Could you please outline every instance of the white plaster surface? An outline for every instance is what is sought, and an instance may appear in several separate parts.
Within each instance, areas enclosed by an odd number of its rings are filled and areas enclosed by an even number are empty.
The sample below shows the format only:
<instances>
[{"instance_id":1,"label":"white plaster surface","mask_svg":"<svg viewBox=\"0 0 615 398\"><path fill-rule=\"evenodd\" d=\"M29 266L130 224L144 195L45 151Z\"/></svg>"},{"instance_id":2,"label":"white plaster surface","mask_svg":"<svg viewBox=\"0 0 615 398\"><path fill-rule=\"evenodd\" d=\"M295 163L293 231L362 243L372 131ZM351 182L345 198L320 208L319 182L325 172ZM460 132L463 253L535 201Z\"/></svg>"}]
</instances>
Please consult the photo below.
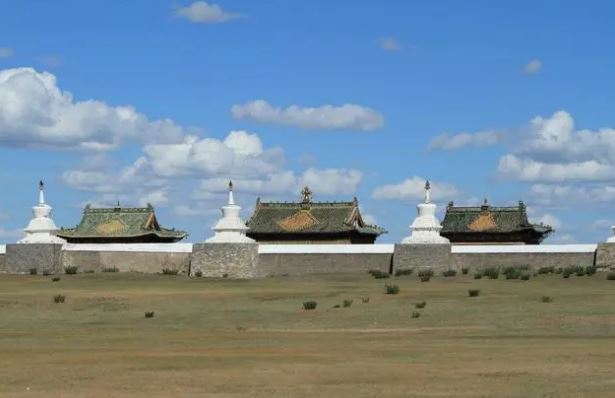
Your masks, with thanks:
<instances>
[{"instance_id":1,"label":"white plaster surface","mask_svg":"<svg viewBox=\"0 0 615 398\"><path fill-rule=\"evenodd\" d=\"M261 254L390 254L394 252L394 244L267 244L265 245L259 245L258 253Z\"/></svg>"},{"instance_id":2,"label":"white plaster surface","mask_svg":"<svg viewBox=\"0 0 615 398\"><path fill-rule=\"evenodd\" d=\"M583 253L594 252L597 248L597 244L564 244L560 245L452 245L452 253Z\"/></svg>"},{"instance_id":3,"label":"white plaster surface","mask_svg":"<svg viewBox=\"0 0 615 398\"><path fill-rule=\"evenodd\" d=\"M0 254L5 254L6 252L6 245L0 245Z\"/></svg>"},{"instance_id":4,"label":"white plaster surface","mask_svg":"<svg viewBox=\"0 0 615 398\"><path fill-rule=\"evenodd\" d=\"M64 247L64 251L89 251L112 252L125 252L172 253L192 253L192 243L153 243L131 244L75 244L67 243Z\"/></svg>"}]
</instances>

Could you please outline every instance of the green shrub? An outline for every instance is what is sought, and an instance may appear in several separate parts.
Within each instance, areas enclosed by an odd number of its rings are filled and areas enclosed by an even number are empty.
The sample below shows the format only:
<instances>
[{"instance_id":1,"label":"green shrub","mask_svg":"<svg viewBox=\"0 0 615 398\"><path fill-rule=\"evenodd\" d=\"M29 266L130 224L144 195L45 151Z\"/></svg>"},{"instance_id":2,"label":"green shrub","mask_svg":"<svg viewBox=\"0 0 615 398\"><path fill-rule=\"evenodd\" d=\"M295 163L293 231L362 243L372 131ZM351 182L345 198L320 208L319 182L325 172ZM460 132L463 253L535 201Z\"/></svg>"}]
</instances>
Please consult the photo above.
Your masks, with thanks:
<instances>
[{"instance_id":1,"label":"green shrub","mask_svg":"<svg viewBox=\"0 0 615 398\"><path fill-rule=\"evenodd\" d=\"M395 276L411 275L413 273L413 269L409 268L411 269L399 269L395 271Z\"/></svg>"},{"instance_id":2,"label":"green shrub","mask_svg":"<svg viewBox=\"0 0 615 398\"><path fill-rule=\"evenodd\" d=\"M412 313L412 318L418 318L422 315L420 314L422 313L415 311L413 312Z\"/></svg>"},{"instance_id":3,"label":"green shrub","mask_svg":"<svg viewBox=\"0 0 615 398\"><path fill-rule=\"evenodd\" d=\"M385 285L385 290L386 294L394 295L399 293L399 289L400 290L398 285L387 285L389 284Z\"/></svg>"},{"instance_id":4,"label":"green shrub","mask_svg":"<svg viewBox=\"0 0 615 398\"><path fill-rule=\"evenodd\" d=\"M368 296L364 297L361 297L361 299L362 303L367 304L365 303L369 303L370 299L370 297Z\"/></svg>"},{"instance_id":5,"label":"green shrub","mask_svg":"<svg viewBox=\"0 0 615 398\"><path fill-rule=\"evenodd\" d=\"M65 266L64 268L65 274L74 275L72 274L77 274L79 266Z\"/></svg>"},{"instance_id":6,"label":"green shrub","mask_svg":"<svg viewBox=\"0 0 615 398\"><path fill-rule=\"evenodd\" d=\"M347 299L343 301L343 307L349 307L353 304L353 300L349 300Z\"/></svg>"},{"instance_id":7,"label":"green shrub","mask_svg":"<svg viewBox=\"0 0 615 398\"><path fill-rule=\"evenodd\" d=\"M553 300L553 298L549 296L542 296L541 298L541 302L546 303L551 303Z\"/></svg>"},{"instance_id":8,"label":"green shrub","mask_svg":"<svg viewBox=\"0 0 615 398\"><path fill-rule=\"evenodd\" d=\"M37 275L38 271L37 268L30 268L29 270L29 274L32 275Z\"/></svg>"},{"instance_id":9,"label":"green shrub","mask_svg":"<svg viewBox=\"0 0 615 398\"><path fill-rule=\"evenodd\" d=\"M596 274L597 270L597 267L595 266L588 266L586 267L585 268L585 273L588 277L589 276Z\"/></svg>"},{"instance_id":10,"label":"green shrub","mask_svg":"<svg viewBox=\"0 0 615 398\"><path fill-rule=\"evenodd\" d=\"M87 274L91 274L95 273L95 270L91 269L89 270L84 270L83 273Z\"/></svg>"},{"instance_id":11,"label":"green shrub","mask_svg":"<svg viewBox=\"0 0 615 398\"><path fill-rule=\"evenodd\" d=\"M531 275L529 273L525 273L521 275L520 279L524 281L528 281L530 279Z\"/></svg>"},{"instance_id":12,"label":"green shrub","mask_svg":"<svg viewBox=\"0 0 615 398\"><path fill-rule=\"evenodd\" d=\"M145 318L153 318L155 313L152 311L148 311L150 312L145 312L145 315L144 313Z\"/></svg>"},{"instance_id":13,"label":"green shrub","mask_svg":"<svg viewBox=\"0 0 615 398\"><path fill-rule=\"evenodd\" d=\"M607 273L606 278L608 280L615 280L615 271L610 271L612 272Z\"/></svg>"},{"instance_id":14,"label":"green shrub","mask_svg":"<svg viewBox=\"0 0 615 398\"><path fill-rule=\"evenodd\" d=\"M564 268L562 272L562 276L565 278L569 278L571 275L584 276L585 274L585 268L581 266L570 266L565 268Z\"/></svg>"},{"instance_id":15,"label":"green shrub","mask_svg":"<svg viewBox=\"0 0 615 398\"><path fill-rule=\"evenodd\" d=\"M201 277L203 276L203 272L200 270L199 270L195 272L194 275L196 277Z\"/></svg>"},{"instance_id":16,"label":"green shrub","mask_svg":"<svg viewBox=\"0 0 615 398\"><path fill-rule=\"evenodd\" d=\"M176 269L175 269L166 268L162 269L162 274L165 275L178 275L179 271L180 270Z\"/></svg>"},{"instance_id":17,"label":"green shrub","mask_svg":"<svg viewBox=\"0 0 615 398\"><path fill-rule=\"evenodd\" d=\"M469 268L467 267L463 267L461 270L463 275L467 275L469 272Z\"/></svg>"},{"instance_id":18,"label":"green shrub","mask_svg":"<svg viewBox=\"0 0 615 398\"><path fill-rule=\"evenodd\" d=\"M455 270L445 270L442 275L445 277L453 277L457 275L457 271Z\"/></svg>"},{"instance_id":19,"label":"green shrub","mask_svg":"<svg viewBox=\"0 0 615 398\"><path fill-rule=\"evenodd\" d=\"M420 309L426 308L425 307L427 303L424 301L416 303L415 304L415 308Z\"/></svg>"},{"instance_id":20,"label":"green shrub","mask_svg":"<svg viewBox=\"0 0 615 398\"><path fill-rule=\"evenodd\" d=\"M317 302L315 301L307 301L303 303L303 306L304 310L312 310L316 309L317 305Z\"/></svg>"},{"instance_id":21,"label":"green shrub","mask_svg":"<svg viewBox=\"0 0 615 398\"><path fill-rule=\"evenodd\" d=\"M550 274L555 272L555 267L553 266L547 266L545 267L540 267L537 272L539 273L537 274Z\"/></svg>"},{"instance_id":22,"label":"green shrub","mask_svg":"<svg viewBox=\"0 0 615 398\"><path fill-rule=\"evenodd\" d=\"M489 267L484 269L483 268L482 275L490 279L494 279L494 280L499 278L500 271L499 267Z\"/></svg>"},{"instance_id":23,"label":"green shrub","mask_svg":"<svg viewBox=\"0 0 615 398\"><path fill-rule=\"evenodd\" d=\"M475 273L474 275L474 279L482 279L483 276L482 273Z\"/></svg>"},{"instance_id":24,"label":"green shrub","mask_svg":"<svg viewBox=\"0 0 615 398\"><path fill-rule=\"evenodd\" d=\"M523 272L521 268L522 267L506 267L502 272L507 280L512 279L518 279L522 276Z\"/></svg>"},{"instance_id":25,"label":"green shrub","mask_svg":"<svg viewBox=\"0 0 615 398\"><path fill-rule=\"evenodd\" d=\"M471 289L467 291L469 292L468 293L469 297L478 297L480 294L480 290L478 289Z\"/></svg>"},{"instance_id":26,"label":"green shrub","mask_svg":"<svg viewBox=\"0 0 615 398\"><path fill-rule=\"evenodd\" d=\"M434 271L431 269L421 269L417 274L421 282L428 282L434 274Z\"/></svg>"},{"instance_id":27,"label":"green shrub","mask_svg":"<svg viewBox=\"0 0 615 398\"><path fill-rule=\"evenodd\" d=\"M63 303L65 302L66 296L61 294L57 294L59 295L55 295L53 299L54 303Z\"/></svg>"},{"instance_id":28,"label":"green shrub","mask_svg":"<svg viewBox=\"0 0 615 398\"><path fill-rule=\"evenodd\" d=\"M119 268L118 268L114 266L110 267L106 267L102 269L102 272L107 273L115 273L119 272Z\"/></svg>"},{"instance_id":29,"label":"green shrub","mask_svg":"<svg viewBox=\"0 0 615 398\"><path fill-rule=\"evenodd\" d=\"M61 278L59 277L54 277L53 279L52 277L52 282L57 282L61 280Z\"/></svg>"},{"instance_id":30,"label":"green shrub","mask_svg":"<svg viewBox=\"0 0 615 398\"><path fill-rule=\"evenodd\" d=\"M46 269L47 270L43 270L43 274L44 276L48 276L51 275L51 271L50 271Z\"/></svg>"},{"instance_id":31,"label":"green shrub","mask_svg":"<svg viewBox=\"0 0 615 398\"><path fill-rule=\"evenodd\" d=\"M341 305L340 304L336 304L332 307L335 308L341 308Z\"/></svg>"},{"instance_id":32,"label":"green shrub","mask_svg":"<svg viewBox=\"0 0 615 398\"><path fill-rule=\"evenodd\" d=\"M384 272L379 270L371 270L367 272L376 279L386 279L390 277L390 275L388 272Z\"/></svg>"},{"instance_id":33,"label":"green shrub","mask_svg":"<svg viewBox=\"0 0 615 398\"><path fill-rule=\"evenodd\" d=\"M554 273L557 274L561 274L563 273L563 269L561 268L556 268Z\"/></svg>"}]
</instances>

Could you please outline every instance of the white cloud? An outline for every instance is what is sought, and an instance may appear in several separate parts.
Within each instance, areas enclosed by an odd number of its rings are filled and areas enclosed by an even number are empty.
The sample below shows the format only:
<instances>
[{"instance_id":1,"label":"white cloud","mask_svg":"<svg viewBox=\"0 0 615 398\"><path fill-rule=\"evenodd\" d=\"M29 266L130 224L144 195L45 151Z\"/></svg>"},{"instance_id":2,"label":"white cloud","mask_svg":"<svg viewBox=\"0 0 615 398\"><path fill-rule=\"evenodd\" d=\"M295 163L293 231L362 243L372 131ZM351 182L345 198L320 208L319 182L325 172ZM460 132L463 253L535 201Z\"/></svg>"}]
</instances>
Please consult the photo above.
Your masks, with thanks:
<instances>
[{"instance_id":1,"label":"white cloud","mask_svg":"<svg viewBox=\"0 0 615 398\"><path fill-rule=\"evenodd\" d=\"M499 161L497 169L498 175L505 178L537 182L590 181L610 181L615 180L615 129L609 128L603 128L596 131L584 130L575 131L573 118L566 111L558 111L548 118L544 118L539 116L532 119L525 134L520 135L519 143L512 153L502 156Z\"/></svg>"},{"instance_id":2,"label":"white cloud","mask_svg":"<svg viewBox=\"0 0 615 398\"><path fill-rule=\"evenodd\" d=\"M389 37L385 37L380 39L379 43L381 48L386 51L391 52L396 52L401 50L401 46L400 45L395 38Z\"/></svg>"},{"instance_id":3,"label":"white cloud","mask_svg":"<svg viewBox=\"0 0 615 398\"><path fill-rule=\"evenodd\" d=\"M555 230L559 230L562 226L563 225L560 219L555 216L554 215L549 213L545 213L545 214L538 218L535 222L542 224L551 226Z\"/></svg>"},{"instance_id":4,"label":"white cloud","mask_svg":"<svg viewBox=\"0 0 615 398\"><path fill-rule=\"evenodd\" d=\"M131 106L110 106L103 102L94 100L76 101L70 92L63 91L58 87L56 77L49 72L38 72L31 68L0 69L0 144L23 147L46 147L70 149L88 149L101 150L114 148L124 141L131 140L142 142L176 142L182 140L186 130L169 119L151 121L144 115L138 112Z\"/></svg>"},{"instance_id":5,"label":"white cloud","mask_svg":"<svg viewBox=\"0 0 615 398\"><path fill-rule=\"evenodd\" d=\"M0 47L0 58L9 58L13 56L14 54L14 52L12 48L6 47Z\"/></svg>"},{"instance_id":6,"label":"white cloud","mask_svg":"<svg viewBox=\"0 0 615 398\"><path fill-rule=\"evenodd\" d=\"M353 195L362 179L362 174L359 170L347 169L323 169L309 168L302 173L298 175L291 171L283 171L267 175L260 178L246 179L233 179L234 189L238 192L243 192L258 195L279 195L294 194L299 195L299 191L305 186L309 186L315 195ZM227 192L228 186L228 178L211 178L203 180L197 194L200 199L209 198L211 193Z\"/></svg>"},{"instance_id":7,"label":"white cloud","mask_svg":"<svg viewBox=\"0 0 615 398\"><path fill-rule=\"evenodd\" d=\"M388 184L375 188L371 196L376 199L389 200L418 200L423 199L424 193L425 179L421 177L415 176L396 184ZM438 201L453 200L461 194L455 186L447 183L435 182L430 181L431 187L430 195L433 201Z\"/></svg>"},{"instance_id":8,"label":"white cloud","mask_svg":"<svg viewBox=\"0 0 615 398\"><path fill-rule=\"evenodd\" d=\"M14 242L21 239L21 238L25 237L25 232L21 229L15 229L9 230L2 227L0 227L0 241L10 242Z\"/></svg>"},{"instance_id":9,"label":"white cloud","mask_svg":"<svg viewBox=\"0 0 615 398\"><path fill-rule=\"evenodd\" d=\"M346 104L339 106L326 105L318 107L301 107L297 105L292 105L284 109L270 105L266 100L256 100L242 104L233 105L231 110L234 117L238 119L248 119L263 123L286 125L309 129L334 129L371 130L381 128L384 124L384 119L381 114L370 108L354 104Z\"/></svg>"},{"instance_id":10,"label":"white cloud","mask_svg":"<svg viewBox=\"0 0 615 398\"><path fill-rule=\"evenodd\" d=\"M615 186L602 184L593 186L581 185L540 184L533 184L530 188L530 194L534 202L543 206L572 207L578 208L579 203L597 205L610 205L615 199Z\"/></svg>"},{"instance_id":11,"label":"white cloud","mask_svg":"<svg viewBox=\"0 0 615 398\"><path fill-rule=\"evenodd\" d=\"M378 225L378 223L376 217L371 214L365 213L360 214L362 215L363 220L366 224L373 225Z\"/></svg>"},{"instance_id":12,"label":"white cloud","mask_svg":"<svg viewBox=\"0 0 615 398\"><path fill-rule=\"evenodd\" d=\"M241 17L241 15L225 11L218 4L210 4L204 1L196 1L188 6L178 8L175 12L175 15L179 17L184 18L192 22L208 24L209 23L219 23L224 22Z\"/></svg>"},{"instance_id":13,"label":"white cloud","mask_svg":"<svg viewBox=\"0 0 615 398\"><path fill-rule=\"evenodd\" d=\"M528 74L536 74L540 72L542 68L542 62L538 59L534 59L529 62L523 67L523 73Z\"/></svg>"},{"instance_id":14,"label":"white cloud","mask_svg":"<svg viewBox=\"0 0 615 398\"><path fill-rule=\"evenodd\" d=\"M223 141L212 138L198 139L194 137L189 137L181 144L154 144L145 146L144 151L152 171L159 176L166 177L189 175L220 176L220 175L245 177L265 175L279 171L284 162L284 154L280 148L275 148L263 150L259 136L243 131L233 131Z\"/></svg>"},{"instance_id":15,"label":"white cloud","mask_svg":"<svg viewBox=\"0 0 615 398\"><path fill-rule=\"evenodd\" d=\"M458 150L467 147L476 147L480 148L495 145L503 141L505 135L500 132L494 131L483 131L485 132L451 134L445 133L439 135L431 139L428 145L428 149L435 150Z\"/></svg>"}]
</instances>

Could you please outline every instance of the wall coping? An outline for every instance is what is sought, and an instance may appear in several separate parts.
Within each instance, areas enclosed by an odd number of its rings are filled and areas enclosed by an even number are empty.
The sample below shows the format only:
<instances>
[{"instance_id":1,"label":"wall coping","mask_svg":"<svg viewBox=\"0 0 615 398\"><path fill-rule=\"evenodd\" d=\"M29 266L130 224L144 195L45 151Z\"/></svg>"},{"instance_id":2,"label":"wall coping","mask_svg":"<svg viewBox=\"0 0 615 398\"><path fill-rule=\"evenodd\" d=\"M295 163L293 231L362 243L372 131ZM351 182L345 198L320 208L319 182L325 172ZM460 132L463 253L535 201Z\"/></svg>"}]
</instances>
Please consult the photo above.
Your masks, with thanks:
<instances>
[{"instance_id":1,"label":"wall coping","mask_svg":"<svg viewBox=\"0 0 615 398\"><path fill-rule=\"evenodd\" d=\"M452 245L452 253L537 253L587 253L596 252L598 244L564 244L558 245L552 244L554 245Z\"/></svg>"},{"instance_id":2,"label":"wall coping","mask_svg":"<svg viewBox=\"0 0 615 398\"><path fill-rule=\"evenodd\" d=\"M69 243L64 245L64 251L89 251L112 252L137 252L160 253L192 253L192 243L153 243L131 244L71 244Z\"/></svg>"},{"instance_id":3,"label":"wall coping","mask_svg":"<svg viewBox=\"0 0 615 398\"><path fill-rule=\"evenodd\" d=\"M258 254L394 254L394 244L260 244L258 250Z\"/></svg>"}]
</instances>

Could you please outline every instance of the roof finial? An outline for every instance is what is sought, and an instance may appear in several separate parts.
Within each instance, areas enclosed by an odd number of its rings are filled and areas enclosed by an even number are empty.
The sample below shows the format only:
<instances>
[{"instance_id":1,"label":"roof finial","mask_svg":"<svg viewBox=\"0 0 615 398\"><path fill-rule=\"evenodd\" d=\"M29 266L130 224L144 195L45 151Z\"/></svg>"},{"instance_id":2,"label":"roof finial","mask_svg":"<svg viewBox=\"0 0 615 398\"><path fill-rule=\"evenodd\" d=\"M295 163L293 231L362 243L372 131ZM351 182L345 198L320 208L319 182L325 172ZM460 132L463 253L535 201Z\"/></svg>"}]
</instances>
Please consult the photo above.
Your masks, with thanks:
<instances>
[{"instance_id":1,"label":"roof finial","mask_svg":"<svg viewBox=\"0 0 615 398\"><path fill-rule=\"evenodd\" d=\"M302 203L311 203L312 201L312 192L309 188L308 186L305 186L301 192L302 198Z\"/></svg>"},{"instance_id":2,"label":"roof finial","mask_svg":"<svg viewBox=\"0 0 615 398\"><path fill-rule=\"evenodd\" d=\"M39 182L39 206L41 206L45 204L44 193L44 181L41 179Z\"/></svg>"},{"instance_id":3,"label":"roof finial","mask_svg":"<svg viewBox=\"0 0 615 398\"><path fill-rule=\"evenodd\" d=\"M430 203L430 188L431 188L429 180L426 180L425 187L424 185L425 193L424 203Z\"/></svg>"},{"instance_id":4,"label":"roof finial","mask_svg":"<svg viewBox=\"0 0 615 398\"><path fill-rule=\"evenodd\" d=\"M233 188L233 184L231 179L229 182L229 193L228 204L230 205L234 205L235 203L234 204Z\"/></svg>"},{"instance_id":5,"label":"roof finial","mask_svg":"<svg viewBox=\"0 0 615 398\"><path fill-rule=\"evenodd\" d=\"M488 205L488 201L487 198L484 198L484 205L487 206Z\"/></svg>"}]
</instances>

